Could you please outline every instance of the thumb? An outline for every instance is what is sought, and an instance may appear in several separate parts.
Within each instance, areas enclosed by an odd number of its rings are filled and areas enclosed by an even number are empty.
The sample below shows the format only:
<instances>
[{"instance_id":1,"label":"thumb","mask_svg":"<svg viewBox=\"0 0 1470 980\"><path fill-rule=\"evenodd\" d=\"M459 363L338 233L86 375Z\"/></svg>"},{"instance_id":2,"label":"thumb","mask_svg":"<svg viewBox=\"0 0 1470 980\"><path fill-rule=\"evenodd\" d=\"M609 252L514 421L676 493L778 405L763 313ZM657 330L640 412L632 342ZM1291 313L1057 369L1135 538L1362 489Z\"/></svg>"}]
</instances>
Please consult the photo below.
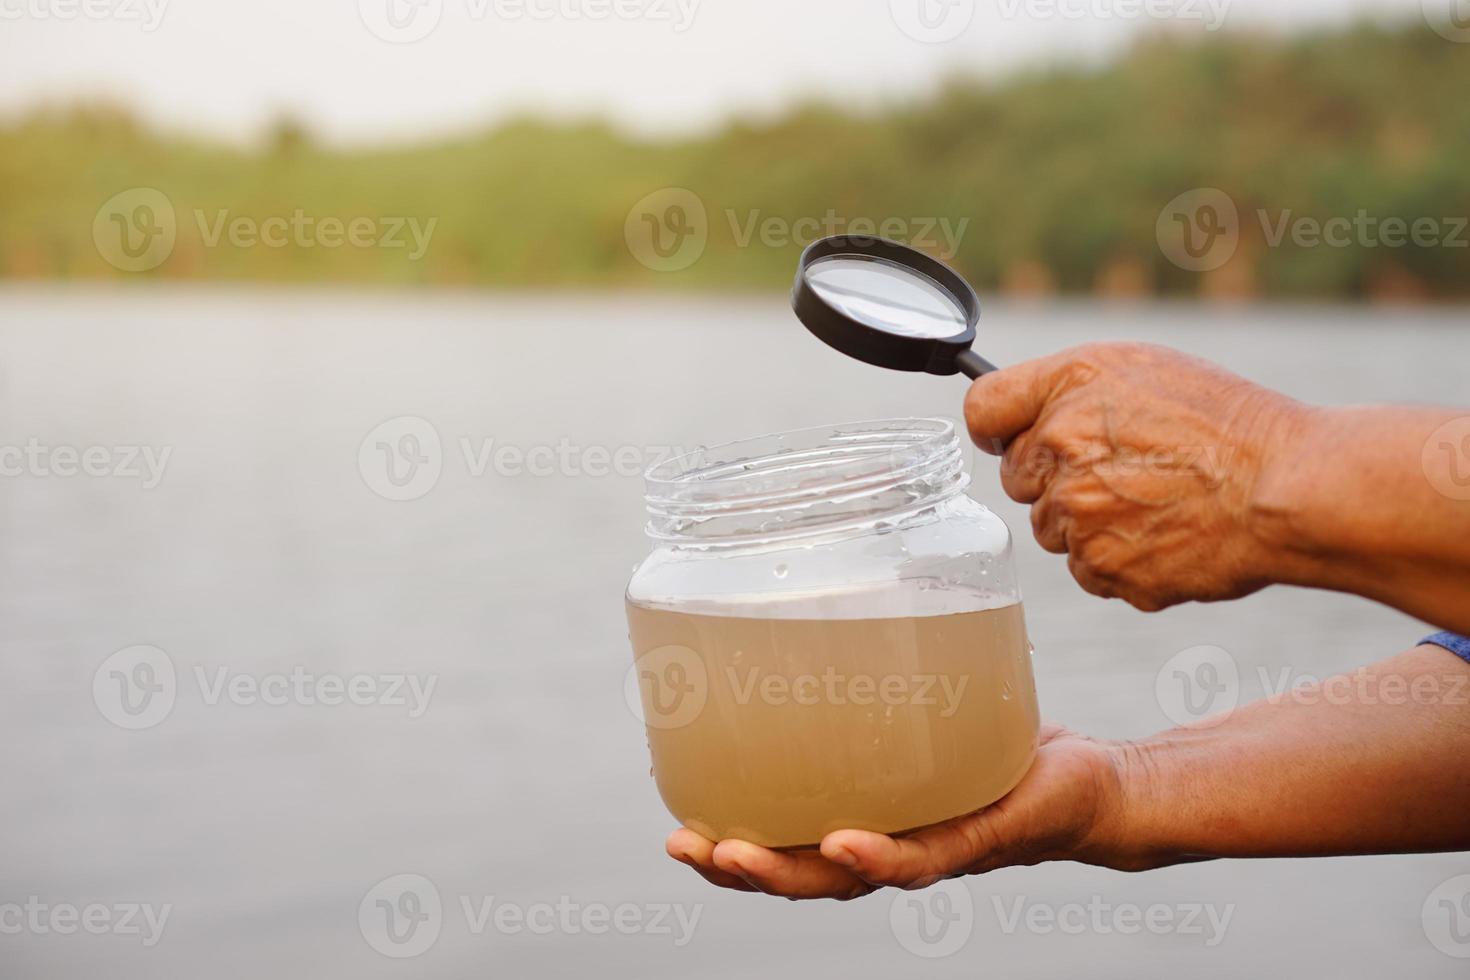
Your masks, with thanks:
<instances>
[{"instance_id":1,"label":"thumb","mask_svg":"<svg viewBox=\"0 0 1470 980\"><path fill-rule=\"evenodd\" d=\"M999 844L982 811L938 825L905 837L895 838L865 831L847 830L831 833L821 842L820 849L824 857L847 868L871 884L909 888L926 887L939 879L963 872Z\"/></svg>"},{"instance_id":2,"label":"thumb","mask_svg":"<svg viewBox=\"0 0 1470 980\"><path fill-rule=\"evenodd\" d=\"M966 397L964 408L966 422L971 438L982 450L997 455L1002 455L1008 443L1035 423L1056 388L1056 380L1065 361L1063 354L1029 361L982 376L973 383Z\"/></svg>"}]
</instances>

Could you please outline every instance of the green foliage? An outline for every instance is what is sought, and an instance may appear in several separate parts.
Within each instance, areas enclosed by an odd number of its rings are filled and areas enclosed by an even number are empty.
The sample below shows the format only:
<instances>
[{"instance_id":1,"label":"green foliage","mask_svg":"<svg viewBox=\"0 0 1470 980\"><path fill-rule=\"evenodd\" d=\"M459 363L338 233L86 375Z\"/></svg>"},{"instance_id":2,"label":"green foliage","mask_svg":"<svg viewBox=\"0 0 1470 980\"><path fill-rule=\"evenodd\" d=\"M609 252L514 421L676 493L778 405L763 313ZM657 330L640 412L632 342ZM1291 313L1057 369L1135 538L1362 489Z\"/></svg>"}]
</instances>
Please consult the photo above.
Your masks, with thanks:
<instances>
[{"instance_id":1,"label":"green foliage","mask_svg":"<svg viewBox=\"0 0 1470 980\"><path fill-rule=\"evenodd\" d=\"M969 222L954 262L984 288L998 288L1024 266L1065 291L1092 291L1106 269L1125 265L1146 290L1186 294L1200 290L1206 278L1171 266L1155 241L1155 224L1165 203L1193 187L1223 188L1239 206L1249 292L1288 297L1360 297L1386 279L1424 295L1463 296L1470 291L1470 248L1270 243L1262 226L1291 217L1447 220L1470 214L1470 46L1450 44L1428 30L1361 27L1307 39L1233 34L1194 44L1155 36L1101 68L1052 67L993 83L955 77L928 101L857 114L827 105L805 105L774 122L733 124L711 137L664 143L637 142L601 125L556 126L521 119L483 135L403 149L341 150L320 145L298 121L279 122L256 152L148 132L119 109L43 111L0 130L0 276L67 278L150 277L556 287L783 288L804 240L830 221L902 219L909 235L923 231L926 219ZM224 216L259 221L300 211L311 218L436 220L428 251L416 261L402 248L210 243L203 227ZM93 221L102 202L133 186L157 188L174 204L179 241L165 262L147 273L124 273L108 263L93 243ZM678 272L647 269L624 238L633 203L664 186L688 188L708 212L708 242L701 259ZM937 229L925 247L945 250Z\"/></svg>"}]
</instances>

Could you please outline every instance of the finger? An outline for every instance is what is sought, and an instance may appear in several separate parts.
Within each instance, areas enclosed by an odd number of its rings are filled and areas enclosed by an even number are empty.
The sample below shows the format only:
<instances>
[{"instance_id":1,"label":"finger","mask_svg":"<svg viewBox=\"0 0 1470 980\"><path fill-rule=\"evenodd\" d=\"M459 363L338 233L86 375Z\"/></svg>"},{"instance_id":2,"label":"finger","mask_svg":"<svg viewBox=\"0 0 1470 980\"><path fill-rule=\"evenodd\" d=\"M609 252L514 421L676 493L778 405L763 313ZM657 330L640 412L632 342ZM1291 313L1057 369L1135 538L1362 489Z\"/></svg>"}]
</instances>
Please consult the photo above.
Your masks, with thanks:
<instances>
[{"instance_id":1,"label":"finger","mask_svg":"<svg viewBox=\"0 0 1470 980\"><path fill-rule=\"evenodd\" d=\"M1113 582L1108 578L1101 575L1080 559L1078 553L1070 553L1068 561L1069 570L1076 581L1084 590L1093 595L1104 598L1117 598L1119 594Z\"/></svg>"},{"instance_id":2,"label":"finger","mask_svg":"<svg viewBox=\"0 0 1470 980\"><path fill-rule=\"evenodd\" d=\"M821 853L835 864L848 867L862 879L873 884L912 888L926 887L939 879L964 871L986 850L981 822L973 816L950 821L902 838L894 838L866 831L847 830L830 833L821 844Z\"/></svg>"},{"instance_id":3,"label":"finger","mask_svg":"<svg viewBox=\"0 0 1470 980\"><path fill-rule=\"evenodd\" d=\"M1037 427L1028 430L1015 438L1005 452L1000 472L1002 488L1012 499L1024 504L1029 504L1040 498L1056 474L1056 456L1050 449L1042 444L1041 429Z\"/></svg>"},{"instance_id":4,"label":"finger","mask_svg":"<svg viewBox=\"0 0 1470 980\"><path fill-rule=\"evenodd\" d=\"M795 899L830 898L848 900L871 892L873 888L851 872L826 860L819 852L812 850L777 852L744 841L726 840L716 846L713 853L714 862L720 870L741 878L765 893Z\"/></svg>"},{"instance_id":5,"label":"finger","mask_svg":"<svg viewBox=\"0 0 1470 980\"><path fill-rule=\"evenodd\" d=\"M971 437L979 448L999 456L1006 444L1033 425L1052 395L1059 372L1066 362L1065 355L1054 355L1026 362L982 376L972 384L965 401L965 418Z\"/></svg>"},{"instance_id":6,"label":"finger","mask_svg":"<svg viewBox=\"0 0 1470 980\"><path fill-rule=\"evenodd\" d=\"M755 887L740 877L719 869L712 860L715 843L686 828L681 828L671 833L666 842L666 850L670 857L692 868L709 882L719 887L748 892L757 891Z\"/></svg>"},{"instance_id":7,"label":"finger","mask_svg":"<svg viewBox=\"0 0 1470 980\"><path fill-rule=\"evenodd\" d=\"M1058 737L1068 734L1069 730L1064 726L1055 722L1043 722L1040 727L1038 735L1038 748L1045 746Z\"/></svg>"},{"instance_id":8,"label":"finger","mask_svg":"<svg viewBox=\"0 0 1470 980\"><path fill-rule=\"evenodd\" d=\"M1049 485L1032 506L1030 516L1034 534L1038 542L1044 550L1059 555L1068 553L1067 535L1071 524L1071 516L1060 501L1059 480Z\"/></svg>"}]
</instances>

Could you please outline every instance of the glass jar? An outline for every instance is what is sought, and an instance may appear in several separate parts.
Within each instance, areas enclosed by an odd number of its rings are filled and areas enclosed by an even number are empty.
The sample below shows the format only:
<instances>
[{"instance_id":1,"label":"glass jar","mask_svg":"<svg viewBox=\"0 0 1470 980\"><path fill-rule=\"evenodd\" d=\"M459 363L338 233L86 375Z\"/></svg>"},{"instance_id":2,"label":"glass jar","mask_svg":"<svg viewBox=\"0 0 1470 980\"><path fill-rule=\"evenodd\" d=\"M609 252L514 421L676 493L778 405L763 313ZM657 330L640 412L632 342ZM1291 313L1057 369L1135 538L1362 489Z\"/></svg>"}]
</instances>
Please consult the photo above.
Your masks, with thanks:
<instances>
[{"instance_id":1,"label":"glass jar","mask_svg":"<svg viewBox=\"0 0 1470 980\"><path fill-rule=\"evenodd\" d=\"M894 834L971 812L1004 796L1024 775L1035 756L1040 716L1007 525L967 495L962 443L954 422L919 418L813 428L706 449L659 464L645 476L652 553L634 571L625 599L655 780L667 808L684 825L713 840L737 838L772 847L813 845L834 829L854 828Z\"/></svg>"}]
</instances>

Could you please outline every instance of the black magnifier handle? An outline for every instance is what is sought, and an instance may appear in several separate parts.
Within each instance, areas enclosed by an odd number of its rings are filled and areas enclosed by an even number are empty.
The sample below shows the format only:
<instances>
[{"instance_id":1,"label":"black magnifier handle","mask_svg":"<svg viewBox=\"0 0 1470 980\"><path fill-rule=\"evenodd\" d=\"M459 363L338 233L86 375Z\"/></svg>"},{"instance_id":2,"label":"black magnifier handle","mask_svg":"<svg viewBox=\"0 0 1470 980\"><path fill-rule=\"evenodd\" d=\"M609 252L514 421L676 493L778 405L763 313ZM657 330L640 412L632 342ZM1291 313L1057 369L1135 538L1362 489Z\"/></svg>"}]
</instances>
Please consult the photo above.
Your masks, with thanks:
<instances>
[{"instance_id":1,"label":"black magnifier handle","mask_svg":"<svg viewBox=\"0 0 1470 980\"><path fill-rule=\"evenodd\" d=\"M998 370L998 367L971 349L967 349L958 354L955 359L955 363L963 374L973 380Z\"/></svg>"}]
</instances>

